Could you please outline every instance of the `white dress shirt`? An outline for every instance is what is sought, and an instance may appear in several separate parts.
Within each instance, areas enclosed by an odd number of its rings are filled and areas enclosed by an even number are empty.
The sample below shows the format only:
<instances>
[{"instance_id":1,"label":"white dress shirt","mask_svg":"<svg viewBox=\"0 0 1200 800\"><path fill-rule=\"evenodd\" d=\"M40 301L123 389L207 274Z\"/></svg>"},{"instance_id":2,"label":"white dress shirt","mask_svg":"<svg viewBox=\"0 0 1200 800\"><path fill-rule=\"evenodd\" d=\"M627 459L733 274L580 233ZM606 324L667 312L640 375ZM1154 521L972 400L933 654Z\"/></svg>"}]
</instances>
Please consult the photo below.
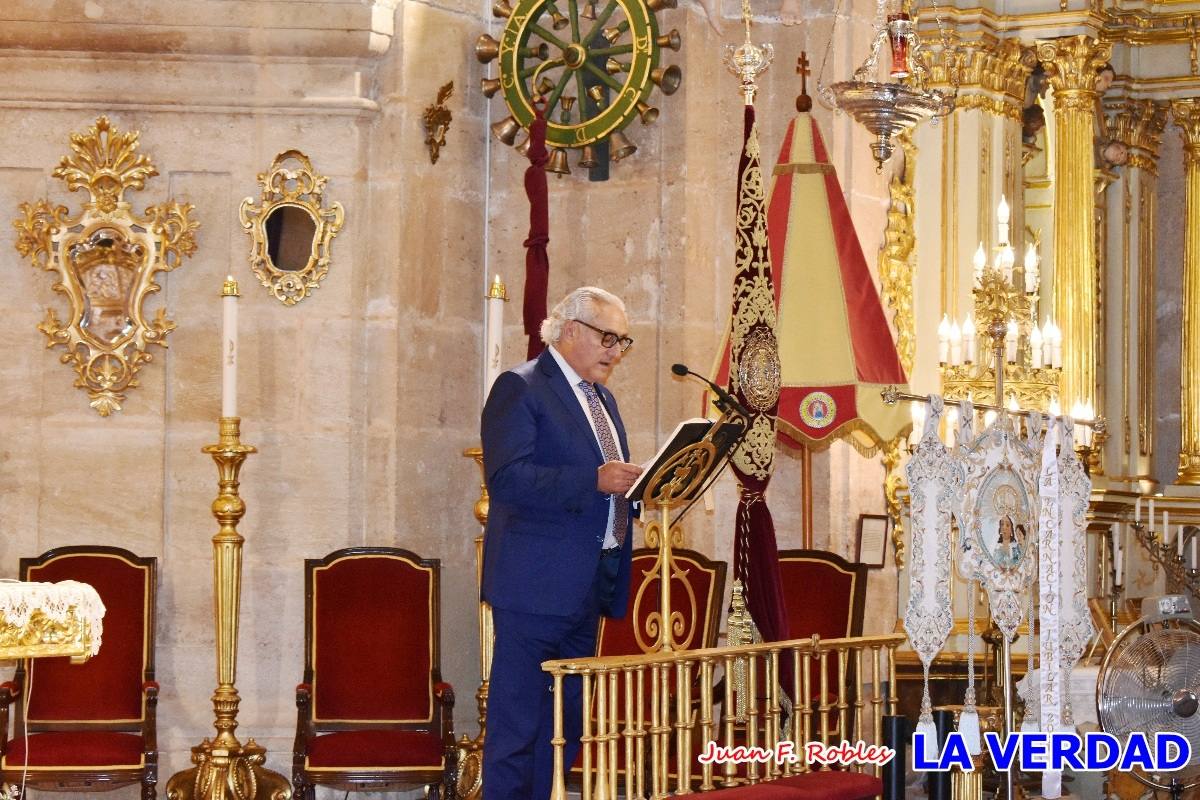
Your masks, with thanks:
<instances>
[{"instance_id":1,"label":"white dress shirt","mask_svg":"<svg viewBox=\"0 0 1200 800\"><path fill-rule=\"evenodd\" d=\"M599 446L599 440L589 403L579 383L583 380L556 349L551 345L547 348L566 378L573 391L596 438ZM615 510L614 504L616 496L610 496L609 513L603 545L603 549L609 549L617 547L618 543L613 530ZM600 406L610 430L613 441L620 450L620 440L614 424L602 402Z\"/></svg>"}]
</instances>

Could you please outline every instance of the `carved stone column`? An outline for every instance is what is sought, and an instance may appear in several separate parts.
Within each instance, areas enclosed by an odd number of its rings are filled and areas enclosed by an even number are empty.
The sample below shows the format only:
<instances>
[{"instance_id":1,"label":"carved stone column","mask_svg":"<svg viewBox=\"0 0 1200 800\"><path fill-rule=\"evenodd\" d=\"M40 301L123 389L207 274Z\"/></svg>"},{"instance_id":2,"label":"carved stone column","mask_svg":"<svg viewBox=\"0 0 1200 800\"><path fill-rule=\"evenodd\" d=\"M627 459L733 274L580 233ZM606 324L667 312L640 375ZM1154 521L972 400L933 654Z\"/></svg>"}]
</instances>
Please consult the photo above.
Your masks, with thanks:
<instances>
[{"instance_id":1,"label":"carved stone column","mask_svg":"<svg viewBox=\"0 0 1200 800\"><path fill-rule=\"evenodd\" d=\"M1104 151L1110 159L1125 156L1118 183L1106 192L1109 237L1104 280L1105 304L1105 384L1103 416L1110 422L1106 461L1111 479L1126 482L1148 479L1151 469L1151 451L1154 420L1154 240L1158 157L1169 109L1166 102L1140 99L1116 98L1105 101L1109 142Z\"/></svg>"},{"instance_id":2,"label":"carved stone column","mask_svg":"<svg viewBox=\"0 0 1200 800\"><path fill-rule=\"evenodd\" d=\"M1173 121L1180 127L1185 147L1186 180L1185 201L1185 234L1182 317L1181 410L1182 435L1177 484L1200 485L1200 97L1171 102Z\"/></svg>"},{"instance_id":3,"label":"carved stone column","mask_svg":"<svg viewBox=\"0 0 1200 800\"><path fill-rule=\"evenodd\" d=\"M1063 366L1062 407L1069 410L1075 403L1094 402L1096 396L1097 274L1094 208L1094 137L1097 71L1111 56L1111 45L1082 35L1037 43L1037 58L1042 62L1053 89L1054 133L1054 222L1053 241L1055 314L1063 335Z\"/></svg>"}]
</instances>

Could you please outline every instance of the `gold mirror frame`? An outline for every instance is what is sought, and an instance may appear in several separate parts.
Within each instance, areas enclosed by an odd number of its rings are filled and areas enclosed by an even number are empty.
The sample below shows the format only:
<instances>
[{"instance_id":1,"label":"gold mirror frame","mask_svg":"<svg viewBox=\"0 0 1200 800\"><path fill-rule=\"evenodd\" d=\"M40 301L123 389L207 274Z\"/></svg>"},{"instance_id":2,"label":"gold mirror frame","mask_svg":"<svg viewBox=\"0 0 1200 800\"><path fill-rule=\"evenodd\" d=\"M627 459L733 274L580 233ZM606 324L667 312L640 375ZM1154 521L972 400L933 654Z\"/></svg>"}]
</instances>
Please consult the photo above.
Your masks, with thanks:
<instances>
[{"instance_id":1,"label":"gold mirror frame","mask_svg":"<svg viewBox=\"0 0 1200 800\"><path fill-rule=\"evenodd\" d=\"M329 270L331 241L341 229L344 219L343 207L337 201L325 208L323 195L328 177L315 173L308 157L298 150L288 150L277 155L268 172L258 174L257 179L262 188L259 205L254 205L252 197L245 197L239 209L239 216L244 229L252 238L251 266L261 283L274 297L287 306L294 305L309 295L312 289L317 289ZM275 210L287 206L298 208L311 217L315 227L308 261L303 268L294 270L281 269L271 260L266 223ZM299 166L290 167L287 162L293 162Z\"/></svg>"},{"instance_id":2,"label":"gold mirror frame","mask_svg":"<svg viewBox=\"0 0 1200 800\"><path fill-rule=\"evenodd\" d=\"M77 374L75 386L88 392L91 405L103 418L120 409L127 390L138 385L137 372L154 357L146 350L151 343L166 348L165 336L176 327L161 307L148 322L143 315L144 298L162 288L154 281L157 272L170 272L195 252L197 223L187 217L194 207L169 200L147 208L143 217L134 213L123 193L144 188L145 179L159 174L148 155L136 153L140 131L121 132L102 115L87 132L70 134L71 155L64 156L52 175L63 180L71 192L85 189L91 194L78 217L70 217L68 208L45 199L19 205L22 216L13 221L18 234L15 248L37 268L58 274L53 290L67 296L71 315L65 324L50 307L38 327L48 338L47 348L65 347L59 361L73 366ZM98 335L101 324L113 328L111 335Z\"/></svg>"}]
</instances>

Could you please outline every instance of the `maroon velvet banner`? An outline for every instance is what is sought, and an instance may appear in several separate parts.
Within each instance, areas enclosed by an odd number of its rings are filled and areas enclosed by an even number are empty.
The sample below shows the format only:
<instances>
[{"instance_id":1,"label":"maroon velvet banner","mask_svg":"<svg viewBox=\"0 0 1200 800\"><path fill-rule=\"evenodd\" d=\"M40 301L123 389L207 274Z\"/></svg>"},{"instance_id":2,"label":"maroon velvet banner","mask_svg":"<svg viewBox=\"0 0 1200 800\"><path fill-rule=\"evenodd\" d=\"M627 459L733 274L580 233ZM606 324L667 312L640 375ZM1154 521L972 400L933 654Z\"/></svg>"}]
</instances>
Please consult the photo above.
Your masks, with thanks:
<instances>
[{"instance_id":1,"label":"maroon velvet banner","mask_svg":"<svg viewBox=\"0 0 1200 800\"><path fill-rule=\"evenodd\" d=\"M547 177L545 167L549 158L545 142L547 124L540 104L534 102L535 120L530 124L528 158L531 165L525 170L524 183L530 206L530 225L528 238L523 243L527 249L525 285L523 295L523 328L529 339L527 353L527 359L536 358L544 348L539 335L541 323L547 316L547 296L549 263L547 249L549 234Z\"/></svg>"},{"instance_id":2,"label":"maroon velvet banner","mask_svg":"<svg viewBox=\"0 0 1200 800\"><path fill-rule=\"evenodd\" d=\"M747 409L755 410L739 381L732 380L738 374L740 357L747 341L757 336L767 336L774 343L775 326L771 264L764 209L765 186L759 157L754 106L745 106L743 146L739 165L735 268L732 317L734 324L731 345L730 390ZM748 610L765 642L787 639L788 627L780 575L777 542L772 517L765 498L776 436L756 437L768 449L757 453L749 440L742 445L743 452L731 462L740 486L740 498L737 510L734 549L734 576L743 582ZM751 427L767 425L773 432L778 406L777 400L774 406L752 414ZM791 669L784 669L779 681L791 695ZM764 299L770 314L762 314Z\"/></svg>"}]
</instances>

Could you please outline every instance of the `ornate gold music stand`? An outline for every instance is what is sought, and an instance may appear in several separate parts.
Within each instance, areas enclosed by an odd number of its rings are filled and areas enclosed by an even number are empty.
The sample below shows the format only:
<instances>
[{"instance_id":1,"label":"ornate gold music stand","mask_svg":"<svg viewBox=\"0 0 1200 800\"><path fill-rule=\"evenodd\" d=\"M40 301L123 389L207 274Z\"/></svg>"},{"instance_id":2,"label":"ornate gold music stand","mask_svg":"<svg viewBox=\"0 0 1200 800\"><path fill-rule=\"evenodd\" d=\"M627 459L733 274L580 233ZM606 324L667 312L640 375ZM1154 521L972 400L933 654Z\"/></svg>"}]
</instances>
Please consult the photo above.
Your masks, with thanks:
<instances>
[{"instance_id":1,"label":"ornate gold music stand","mask_svg":"<svg viewBox=\"0 0 1200 800\"><path fill-rule=\"evenodd\" d=\"M243 462L256 448L240 443L240 417L221 417L219 421L219 443L202 448L217 462L219 474L219 493L212 503L212 512L221 527L213 539L215 605L218 685L212 697L217 735L192 748L192 768L174 774L167 783L167 800L290 800L291 786L284 776L263 767L266 751L251 738L243 745L235 735L240 698L235 687L243 539L236 527L245 512L245 504L238 494L239 474Z\"/></svg>"},{"instance_id":2,"label":"ornate gold music stand","mask_svg":"<svg viewBox=\"0 0 1200 800\"><path fill-rule=\"evenodd\" d=\"M660 613L647 615L645 624L647 637L655 639L654 651L670 651L678 649L679 638L685 631L685 623L681 614L671 610L671 582L675 577L686 582L686 575L674 565L672 549L683 545L681 519L687 508L672 521L670 516L674 510L697 499L709 485L710 479L722 465L745 427L739 416L726 412L719 417L701 440L683 448L667 459L653 474L643 494L643 505L657 509L657 518L648 518L645 530L646 546L659 550L651 572L659 575L660 595ZM725 437L734 437L732 444Z\"/></svg>"}]
</instances>

